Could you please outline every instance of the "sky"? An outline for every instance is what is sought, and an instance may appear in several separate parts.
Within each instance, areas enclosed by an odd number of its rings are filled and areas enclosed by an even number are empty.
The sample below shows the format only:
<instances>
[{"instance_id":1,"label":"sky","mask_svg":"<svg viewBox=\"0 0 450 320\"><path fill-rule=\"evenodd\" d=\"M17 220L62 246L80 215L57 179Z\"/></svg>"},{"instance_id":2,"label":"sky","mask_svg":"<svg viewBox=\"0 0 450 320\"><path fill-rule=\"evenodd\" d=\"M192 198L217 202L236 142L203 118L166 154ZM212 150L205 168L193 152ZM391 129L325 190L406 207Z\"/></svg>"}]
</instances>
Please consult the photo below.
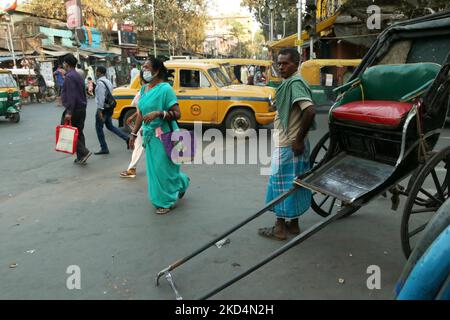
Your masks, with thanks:
<instances>
[{"instance_id":1,"label":"sky","mask_svg":"<svg viewBox=\"0 0 450 320\"><path fill-rule=\"evenodd\" d=\"M241 13L247 15L251 15L253 20L252 29L253 34L260 29L260 26L253 16L246 7L240 7L241 0L209 0L210 4L208 12L210 16L224 15L232 13Z\"/></svg>"},{"instance_id":2,"label":"sky","mask_svg":"<svg viewBox=\"0 0 450 320\"><path fill-rule=\"evenodd\" d=\"M216 15L218 13L222 14L233 13L238 13L240 12L248 14L248 9L242 7L242 9L240 6L241 0L210 0L211 4L209 9L209 13L212 15Z\"/></svg>"}]
</instances>

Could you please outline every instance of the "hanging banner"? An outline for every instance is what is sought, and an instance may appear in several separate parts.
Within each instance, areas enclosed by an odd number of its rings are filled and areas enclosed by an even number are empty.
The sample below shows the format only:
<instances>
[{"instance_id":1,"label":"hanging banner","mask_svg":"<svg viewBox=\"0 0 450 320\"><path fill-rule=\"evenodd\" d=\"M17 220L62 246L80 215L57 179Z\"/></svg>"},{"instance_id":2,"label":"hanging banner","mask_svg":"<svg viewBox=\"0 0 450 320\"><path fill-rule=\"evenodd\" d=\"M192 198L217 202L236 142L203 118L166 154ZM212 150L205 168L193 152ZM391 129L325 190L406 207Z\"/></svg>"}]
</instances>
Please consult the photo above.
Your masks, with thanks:
<instances>
[{"instance_id":1,"label":"hanging banner","mask_svg":"<svg viewBox=\"0 0 450 320\"><path fill-rule=\"evenodd\" d=\"M82 27L82 15L81 4L81 0L65 0L65 3L67 15L67 26L69 29L73 29Z\"/></svg>"},{"instance_id":2,"label":"hanging banner","mask_svg":"<svg viewBox=\"0 0 450 320\"><path fill-rule=\"evenodd\" d=\"M40 72L42 76L43 76L47 86L51 86L52 87L54 86L54 82L52 66L52 62L46 61L44 62L40 62Z\"/></svg>"},{"instance_id":3,"label":"hanging banner","mask_svg":"<svg viewBox=\"0 0 450 320\"><path fill-rule=\"evenodd\" d=\"M17 0L0 0L0 11L6 12L8 13L13 11L16 10L17 6Z\"/></svg>"}]
</instances>

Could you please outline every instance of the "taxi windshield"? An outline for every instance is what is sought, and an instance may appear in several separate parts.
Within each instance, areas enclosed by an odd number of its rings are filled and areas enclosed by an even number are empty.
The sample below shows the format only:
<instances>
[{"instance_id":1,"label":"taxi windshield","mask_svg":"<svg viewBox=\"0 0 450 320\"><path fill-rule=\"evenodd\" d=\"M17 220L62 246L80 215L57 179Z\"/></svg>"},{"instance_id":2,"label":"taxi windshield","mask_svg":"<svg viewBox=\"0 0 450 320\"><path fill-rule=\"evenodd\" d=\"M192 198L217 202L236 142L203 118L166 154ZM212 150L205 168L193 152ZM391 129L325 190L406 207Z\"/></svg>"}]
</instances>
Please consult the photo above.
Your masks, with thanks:
<instances>
[{"instance_id":1,"label":"taxi windshield","mask_svg":"<svg viewBox=\"0 0 450 320\"><path fill-rule=\"evenodd\" d=\"M7 73L0 73L0 88L13 88L17 87L16 83L14 79L11 74Z\"/></svg>"},{"instance_id":2,"label":"taxi windshield","mask_svg":"<svg viewBox=\"0 0 450 320\"><path fill-rule=\"evenodd\" d=\"M209 74L213 79L216 83L218 87L222 87L231 85L231 82L229 78L218 68L212 68L207 70Z\"/></svg>"}]
</instances>

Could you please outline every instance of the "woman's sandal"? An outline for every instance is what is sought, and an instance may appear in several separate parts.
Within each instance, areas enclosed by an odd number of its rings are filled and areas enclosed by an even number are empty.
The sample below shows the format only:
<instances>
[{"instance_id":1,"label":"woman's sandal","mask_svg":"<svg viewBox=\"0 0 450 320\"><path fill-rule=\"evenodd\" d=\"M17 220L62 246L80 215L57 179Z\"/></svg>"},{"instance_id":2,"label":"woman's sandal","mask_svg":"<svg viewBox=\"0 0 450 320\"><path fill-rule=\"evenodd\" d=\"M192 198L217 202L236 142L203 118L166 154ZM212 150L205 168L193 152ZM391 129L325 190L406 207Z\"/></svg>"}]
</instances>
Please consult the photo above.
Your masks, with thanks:
<instances>
[{"instance_id":1,"label":"woman's sandal","mask_svg":"<svg viewBox=\"0 0 450 320\"><path fill-rule=\"evenodd\" d=\"M156 214L161 215L162 215L166 214L172 210L172 208L157 208L156 210Z\"/></svg>"}]
</instances>

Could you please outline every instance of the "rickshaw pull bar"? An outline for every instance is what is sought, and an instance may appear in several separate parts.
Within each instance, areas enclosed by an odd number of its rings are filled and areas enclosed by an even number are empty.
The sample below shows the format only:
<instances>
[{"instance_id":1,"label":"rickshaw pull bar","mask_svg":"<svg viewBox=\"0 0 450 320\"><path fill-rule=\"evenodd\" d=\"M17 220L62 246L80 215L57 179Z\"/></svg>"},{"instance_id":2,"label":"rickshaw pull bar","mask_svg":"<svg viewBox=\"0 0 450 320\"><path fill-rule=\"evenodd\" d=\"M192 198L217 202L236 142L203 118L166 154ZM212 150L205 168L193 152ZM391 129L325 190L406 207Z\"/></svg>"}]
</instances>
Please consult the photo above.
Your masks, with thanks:
<instances>
[{"instance_id":1,"label":"rickshaw pull bar","mask_svg":"<svg viewBox=\"0 0 450 320\"><path fill-rule=\"evenodd\" d=\"M248 223L261 215L283 200L297 190L301 186L294 184L290 190L276 198L269 203L263 208L256 213L230 229L224 233L218 236L191 254L183 258L178 260L171 264L167 267L159 272L155 280L156 282L156 286L159 286L159 280L161 276L166 275L167 279L167 274L171 275L169 272L180 266L207 249L212 246L216 243L237 230Z\"/></svg>"},{"instance_id":2,"label":"rickshaw pull bar","mask_svg":"<svg viewBox=\"0 0 450 320\"><path fill-rule=\"evenodd\" d=\"M335 220L347 214L353 208L350 206L343 207L344 208L329 216L324 220L314 225L305 231L298 235L280 248L272 253L259 263L248 269L222 285L214 289L203 296L198 299L203 300L207 299L216 294L258 269L262 266L279 256L288 250L304 241L316 233Z\"/></svg>"}]
</instances>

